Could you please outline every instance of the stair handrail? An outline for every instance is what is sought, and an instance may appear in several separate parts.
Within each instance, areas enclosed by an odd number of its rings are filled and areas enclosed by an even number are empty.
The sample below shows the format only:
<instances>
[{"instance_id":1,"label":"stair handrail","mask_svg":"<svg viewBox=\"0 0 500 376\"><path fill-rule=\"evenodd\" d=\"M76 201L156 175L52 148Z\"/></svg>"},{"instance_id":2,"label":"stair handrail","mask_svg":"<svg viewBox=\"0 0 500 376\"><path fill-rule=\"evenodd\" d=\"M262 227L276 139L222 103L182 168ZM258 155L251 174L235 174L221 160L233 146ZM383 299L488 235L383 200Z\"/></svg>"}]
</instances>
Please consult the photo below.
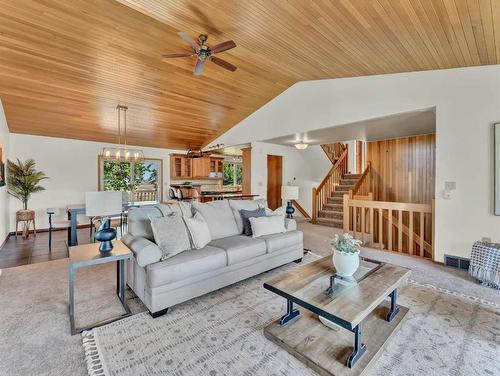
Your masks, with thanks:
<instances>
[{"instance_id":1,"label":"stair handrail","mask_svg":"<svg viewBox=\"0 0 500 376\"><path fill-rule=\"evenodd\" d=\"M352 198L358 195L358 193L360 189L364 184L367 178L369 179L369 186L367 194L371 193L372 171L371 165L371 161L367 162L367 166L363 172L360 178L355 185L349 192L349 197Z\"/></svg>"},{"instance_id":2,"label":"stair handrail","mask_svg":"<svg viewBox=\"0 0 500 376\"><path fill-rule=\"evenodd\" d=\"M336 188L340 182L340 180L347 171L347 159L348 151L346 147L342 153L323 179L317 187L312 189L312 223L316 223L316 221L319 211L323 209L323 207L330 195L334 193Z\"/></svg>"}]
</instances>

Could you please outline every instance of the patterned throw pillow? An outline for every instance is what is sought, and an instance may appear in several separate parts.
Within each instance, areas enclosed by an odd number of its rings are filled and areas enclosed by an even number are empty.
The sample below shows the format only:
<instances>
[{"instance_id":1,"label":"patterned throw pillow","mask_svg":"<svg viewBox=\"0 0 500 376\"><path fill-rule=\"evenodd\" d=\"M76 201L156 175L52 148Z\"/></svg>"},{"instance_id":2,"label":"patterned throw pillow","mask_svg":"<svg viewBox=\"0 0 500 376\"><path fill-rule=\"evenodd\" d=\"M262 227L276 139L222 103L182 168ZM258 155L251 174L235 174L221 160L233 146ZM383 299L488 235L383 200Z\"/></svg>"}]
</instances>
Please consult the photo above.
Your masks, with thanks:
<instances>
[{"instance_id":1,"label":"patterned throw pillow","mask_svg":"<svg viewBox=\"0 0 500 376\"><path fill-rule=\"evenodd\" d=\"M186 250L191 250L191 244L186 225L182 216L176 214L172 214L167 216L158 218L150 218L151 226L153 233L155 242L162 251L162 255L161 259L162 261Z\"/></svg>"},{"instance_id":2,"label":"patterned throw pillow","mask_svg":"<svg viewBox=\"0 0 500 376\"><path fill-rule=\"evenodd\" d=\"M245 209L240 210L240 212L243 222L243 234L249 236L253 235L252 234L252 229L251 224L249 219L252 218L258 217L262 217L266 216L266 212L265 208L258 208L260 209L252 210L243 210Z\"/></svg>"}]
</instances>

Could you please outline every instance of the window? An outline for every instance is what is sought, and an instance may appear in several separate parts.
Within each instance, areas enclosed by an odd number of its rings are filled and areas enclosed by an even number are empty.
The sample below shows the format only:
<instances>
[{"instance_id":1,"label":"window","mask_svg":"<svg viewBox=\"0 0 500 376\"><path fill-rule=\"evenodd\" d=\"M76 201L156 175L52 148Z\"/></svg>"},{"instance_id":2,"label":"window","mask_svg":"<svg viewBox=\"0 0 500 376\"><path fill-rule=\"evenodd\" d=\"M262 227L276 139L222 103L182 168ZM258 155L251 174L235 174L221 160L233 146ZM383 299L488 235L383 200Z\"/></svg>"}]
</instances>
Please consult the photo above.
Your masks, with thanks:
<instances>
[{"instance_id":1,"label":"window","mask_svg":"<svg viewBox=\"0 0 500 376\"><path fill-rule=\"evenodd\" d=\"M224 163L224 177L223 184L229 186L241 185L242 183L242 177L243 173L242 168L242 164L240 163Z\"/></svg>"},{"instance_id":2,"label":"window","mask_svg":"<svg viewBox=\"0 0 500 376\"><path fill-rule=\"evenodd\" d=\"M147 159L140 162L130 162L110 160L110 159L99 158L100 163L100 176L99 189L106 191L123 191L128 192L129 203L137 205L146 204L157 203L161 201L162 173L162 161L158 159Z\"/></svg>"}]
</instances>

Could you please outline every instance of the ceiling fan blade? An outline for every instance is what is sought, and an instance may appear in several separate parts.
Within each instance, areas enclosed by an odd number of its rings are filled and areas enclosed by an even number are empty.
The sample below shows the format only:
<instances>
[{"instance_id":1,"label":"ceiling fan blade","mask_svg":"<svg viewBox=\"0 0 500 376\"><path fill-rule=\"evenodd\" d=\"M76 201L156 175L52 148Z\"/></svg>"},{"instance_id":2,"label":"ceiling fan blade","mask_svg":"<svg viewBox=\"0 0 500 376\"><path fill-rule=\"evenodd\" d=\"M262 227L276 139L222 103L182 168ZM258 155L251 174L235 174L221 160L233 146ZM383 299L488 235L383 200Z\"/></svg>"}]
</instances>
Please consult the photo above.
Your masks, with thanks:
<instances>
[{"instance_id":1,"label":"ceiling fan blade","mask_svg":"<svg viewBox=\"0 0 500 376\"><path fill-rule=\"evenodd\" d=\"M160 56L163 58L168 58L185 57L196 56L196 53L192 52L181 52L181 53L163 54Z\"/></svg>"},{"instance_id":2,"label":"ceiling fan blade","mask_svg":"<svg viewBox=\"0 0 500 376\"><path fill-rule=\"evenodd\" d=\"M197 52L199 52L199 46L190 35L185 32L178 32L177 34L188 44Z\"/></svg>"},{"instance_id":3,"label":"ceiling fan blade","mask_svg":"<svg viewBox=\"0 0 500 376\"><path fill-rule=\"evenodd\" d=\"M203 60L198 59L197 63L196 64L195 68L193 72L195 76L201 75L204 65L205 61Z\"/></svg>"},{"instance_id":4,"label":"ceiling fan blade","mask_svg":"<svg viewBox=\"0 0 500 376\"><path fill-rule=\"evenodd\" d=\"M214 63L228 70L233 72L237 70L237 67L226 61L222 59L212 56L210 60Z\"/></svg>"},{"instance_id":5,"label":"ceiling fan blade","mask_svg":"<svg viewBox=\"0 0 500 376\"><path fill-rule=\"evenodd\" d=\"M237 46L236 45L234 41L230 40L216 45L212 47L210 49L212 53L219 53L233 48Z\"/></svg>"}]
</instances>

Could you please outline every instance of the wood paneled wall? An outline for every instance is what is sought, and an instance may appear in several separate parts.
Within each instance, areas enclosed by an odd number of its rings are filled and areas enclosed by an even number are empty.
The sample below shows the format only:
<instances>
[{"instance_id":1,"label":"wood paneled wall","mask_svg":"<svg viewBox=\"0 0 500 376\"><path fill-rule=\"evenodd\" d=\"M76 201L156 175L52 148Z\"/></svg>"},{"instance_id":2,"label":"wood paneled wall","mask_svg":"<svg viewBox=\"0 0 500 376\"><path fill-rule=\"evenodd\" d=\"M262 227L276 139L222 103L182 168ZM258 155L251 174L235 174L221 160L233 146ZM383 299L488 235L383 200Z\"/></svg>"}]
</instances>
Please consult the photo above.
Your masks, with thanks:
<instances>
[{"instance_id":1,"label":"wood paneled wall","mask_svg":"<svg viewBox=\"0 0 500 376\"><path fill-rule=\"evenodd\" d=\"M373 177L373 187L374 199L380 201L386 201L430 204L434 198L435 178L435 134L429 134L388 140L368 142L366 150L366 161L372 161Z\"/></svg>"}]
</instances>

